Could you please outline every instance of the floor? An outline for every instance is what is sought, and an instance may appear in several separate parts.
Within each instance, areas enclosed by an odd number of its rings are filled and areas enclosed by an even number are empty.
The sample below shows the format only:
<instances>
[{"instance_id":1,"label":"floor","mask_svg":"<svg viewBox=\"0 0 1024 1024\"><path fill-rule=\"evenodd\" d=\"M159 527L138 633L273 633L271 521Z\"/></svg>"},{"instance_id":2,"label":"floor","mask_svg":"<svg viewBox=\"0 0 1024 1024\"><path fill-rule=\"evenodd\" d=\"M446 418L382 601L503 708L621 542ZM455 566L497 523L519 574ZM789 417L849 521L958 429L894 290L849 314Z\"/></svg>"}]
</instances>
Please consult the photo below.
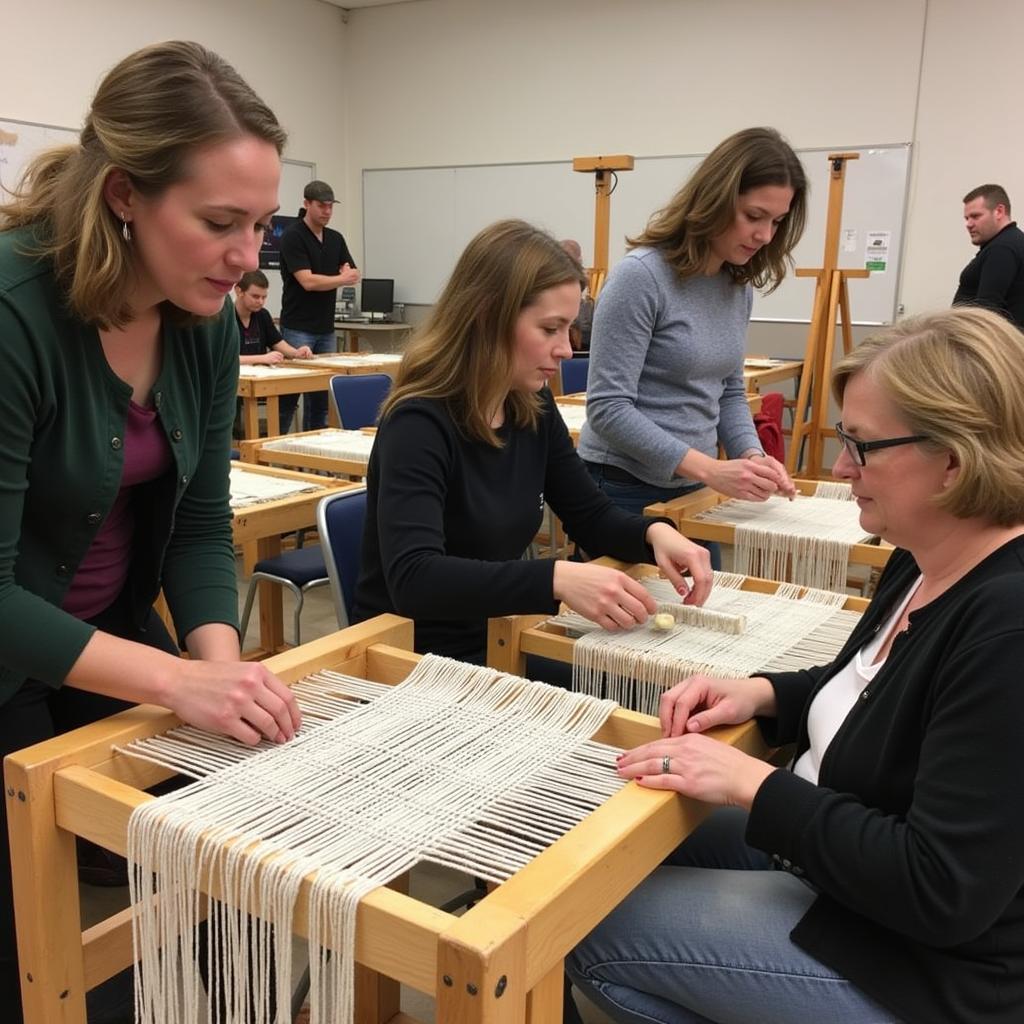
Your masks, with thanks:
<instances>
[{"instance_id":1,"label":"floor","mask_svg":"<svg viewBox=\"0 0 1024 1024\"><path fill-rule=\"evenodd\" d=\"M423 864L412 872L411 887L412 894L433 905L439 905L452 896L468 887L468 879L450 871ZM328 586L310 591L305 598L301 621L303 642L309 641L337 630L337 623ZM127 889L82 886L83 928L127 906ZM435 1024L433 1000L413 990L402 988L402 1010L425 1024ZM586 1024L610 1024L609 1018L581 999L581 1013ZM294 604L290 593L284 593L285 637L290 642L292 638L292 617ZM258 621L258 604L253 611L245 646L255 646ZM301 973L306 963L305 943L297 940L295 952L296 971ZM240 613L249 581L243 575L239 561L239 605ZM104 1020L104 1024L122 1024L118 1021ZM132 1018L128 1016L123 1023L132 1024Z\"/></svg>"}]
</instances>

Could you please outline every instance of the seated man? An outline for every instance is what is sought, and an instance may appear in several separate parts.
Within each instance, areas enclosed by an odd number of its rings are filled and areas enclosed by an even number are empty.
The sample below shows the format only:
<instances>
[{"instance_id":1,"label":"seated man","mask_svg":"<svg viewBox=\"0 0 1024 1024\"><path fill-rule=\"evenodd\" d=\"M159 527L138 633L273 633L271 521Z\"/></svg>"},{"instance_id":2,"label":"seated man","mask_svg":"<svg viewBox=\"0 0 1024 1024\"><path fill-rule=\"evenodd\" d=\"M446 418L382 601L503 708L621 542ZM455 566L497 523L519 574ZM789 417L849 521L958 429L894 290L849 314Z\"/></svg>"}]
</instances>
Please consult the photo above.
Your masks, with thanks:
<instances>
[{"instance_id":1,"label":"seated man","mask_svg":"<svg viewBox=\"0 0 1024 1024\"><path fill-rule=\"evenodd\" d=\"M269 280L260 270L246 272L235 287L234 307L240 335L240 361L242 365L278 363L284 359L307 359L312 357L312 350L306 345L296 348L283 339L270 314L264 307L268 293ZM292 421L299 395L280 395L279 402L279 433L286 433Z\"/></svg>"}]
</instances>

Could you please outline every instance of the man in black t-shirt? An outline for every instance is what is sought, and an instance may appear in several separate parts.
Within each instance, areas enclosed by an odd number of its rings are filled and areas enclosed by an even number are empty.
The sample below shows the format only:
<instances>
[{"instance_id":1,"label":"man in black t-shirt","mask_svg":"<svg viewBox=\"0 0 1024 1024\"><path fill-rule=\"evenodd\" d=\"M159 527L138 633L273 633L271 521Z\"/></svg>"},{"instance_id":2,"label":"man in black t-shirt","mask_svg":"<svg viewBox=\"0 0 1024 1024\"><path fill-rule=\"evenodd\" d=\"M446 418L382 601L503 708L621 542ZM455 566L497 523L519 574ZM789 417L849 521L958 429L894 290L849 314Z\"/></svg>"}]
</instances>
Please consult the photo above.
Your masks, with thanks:
<instances>
[{"instance_id":1,"label":"man in black t-shirt","mask_svg":"<svg viewBox=\"0 0 1024 1024\"><path fill-rule=\"evenodd\" d=\"M282 338L270 314L264 307L270 283L264 273L258 270L245 273L235 287L234 308L240 336L240 364L274 364L286 359L309 359L314 354L308 345L294 347ZM290 427L298 401L298 394L279 396L279 432L284 435Z\"/></svg>"},{"instance_id":2,"label":"man in black t-shirt","mask_svg":"<svg viewBox=\"0 0 1024 1024\"><path fill-rule=\"evenodd\" d=\"M1010 202L1005 190L1000 185L986 184L971 191L964 198L964 218L972 243L980 248L978 253L962 272L953 305L982 305L1001 314L1020 328L1024 330L1024 234L1010 218Z\"/></svg>"},{"instance_id":3,"label":"man in black t-shirt","mask_svg":"<svg viewBox=\"0 0 1024 1024\"><path fill-rule=\"evenodd\" d=\"M295 346L308 345L314 353L336 351L337 345L334 329L334 315L337 287L359 283L360 275L342 234L326 227L333 213L334 192L326 182L314 180L305 185L303 207L299 220L282 234L280 245L281 272L283 281L281 331L284 339ZM322 393L306 395L304 403L303 430L324 428L327 421L327 395Z\"/></svg>"}]
</instances>

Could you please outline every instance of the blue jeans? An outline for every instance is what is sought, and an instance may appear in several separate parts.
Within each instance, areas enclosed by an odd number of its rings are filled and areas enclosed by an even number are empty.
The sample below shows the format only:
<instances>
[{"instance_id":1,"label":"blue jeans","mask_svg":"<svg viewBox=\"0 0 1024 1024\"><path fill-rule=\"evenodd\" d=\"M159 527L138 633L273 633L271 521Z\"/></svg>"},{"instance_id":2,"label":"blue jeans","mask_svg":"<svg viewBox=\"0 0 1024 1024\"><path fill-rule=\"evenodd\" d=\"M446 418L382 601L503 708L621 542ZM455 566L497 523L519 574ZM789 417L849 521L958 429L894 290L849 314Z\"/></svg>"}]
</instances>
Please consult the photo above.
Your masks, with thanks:
<instances>
[{"instance_id":1,"label":"blue jeans","mask_svg":"<svg viewBox=\"0 0 1024 1024\"><path fill-rule=\"evenodd\" d=\"M771 858L743 842L747 812L725 807L716 812L578 946L566 960L567 972L574 985L619 1024L792 1024L797 1021L828 1021L833 1024L898 1024L897 1018L844 978L796 946L788 936L817 896L812 888L788 872L772 870Z\"/></svg>"},{"instance_id":2,"label":"blue jeans","mask_svg":"<svg viewBox=\"0 0 1024 1024\"><path fill-rule=\"evenodd\" d=\"M337 338L333 331L328 333L318 334L285 328L281 328L281 332L283 339L296 348L306 345L310 347L315 355L337 352ZM304 395L302 429L306 431L320 429L327 427L328 398L326 392L311 392ZM285 433L290 423L299 399L299 395L282 395L279 400L280 406L281 432Z\"/></svg>"},{"instance_id":3,"label":"blue jeans","mask_svg":"<svg viewBox=\"0 0 1024 1024\"><path fill-rule=\"evenodd\" d=\"M600 489L619 507L634 514L643 515L645 507L658 502L666 502L701 489L704 484L696 484L679 488L665 488L640 482L631 483L609 480L604 474L604 468L600 464L585 462L588 470ZM717 542L694 540L710 552L712 569L721 570L721 549Z\"/></svg>"}]
</instances>

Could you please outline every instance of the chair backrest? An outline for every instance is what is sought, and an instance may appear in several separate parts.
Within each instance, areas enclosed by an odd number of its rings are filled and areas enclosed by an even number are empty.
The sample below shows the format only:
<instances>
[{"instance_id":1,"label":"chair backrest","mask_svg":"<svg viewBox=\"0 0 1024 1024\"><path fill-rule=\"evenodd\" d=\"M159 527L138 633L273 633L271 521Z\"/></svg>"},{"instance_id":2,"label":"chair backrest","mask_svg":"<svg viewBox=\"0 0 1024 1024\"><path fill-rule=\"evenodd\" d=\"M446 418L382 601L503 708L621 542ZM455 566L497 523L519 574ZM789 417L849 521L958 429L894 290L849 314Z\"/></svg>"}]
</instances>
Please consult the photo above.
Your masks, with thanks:
<instances>
[{"instance_id":1,"label":"chair backrest","mask_svg":"<svg viewBox=\"0 0 1024 1024\"><path fill-rule=\"evenodd\" d=\"M365 486L329 495L320 501L317 511L317 527L339 626L343 628L349 624L361 562L361 548L367 503Z\"/></svg>"},{"instance_id":2,"label":"chair backrest","mask_svg":"<svg viewBox=\"0 0 1024 1024\"><path fill-rule=\"evenodd\" d=\"M562 393L567 395L586 391L589 365L589 358L583 357L576 357L569 359L563 360L561 364L561 375Z\"/></svg>"},{"instance_id":3,"label":"chair backrest","mask_svg":"<svg viewBox=\"0 0 1024 1024\"><path fill-rule=\"evenodd\" d=\"M342 428L354 430L375 425L380 407L389 392L392 382L391 377L385 374L351 374L331 377L330 386L331 399Z\"/></svg>"}]
</instances>

